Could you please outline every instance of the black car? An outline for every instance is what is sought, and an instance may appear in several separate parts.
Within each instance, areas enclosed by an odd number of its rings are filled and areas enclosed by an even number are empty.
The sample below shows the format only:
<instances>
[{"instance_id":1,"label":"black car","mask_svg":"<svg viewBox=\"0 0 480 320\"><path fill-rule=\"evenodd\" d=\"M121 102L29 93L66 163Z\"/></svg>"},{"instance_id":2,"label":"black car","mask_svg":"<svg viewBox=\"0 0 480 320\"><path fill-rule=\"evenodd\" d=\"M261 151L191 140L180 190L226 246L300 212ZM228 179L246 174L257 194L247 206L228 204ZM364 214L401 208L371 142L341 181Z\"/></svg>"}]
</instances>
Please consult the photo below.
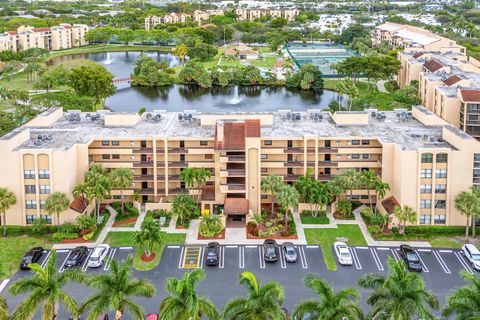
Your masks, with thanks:
<instances>
[{"instance_id":1,"label":"black car","mask_svg":"<svg viewBox=\"0 0 480 320\"><path fill-rule=\"evenodd\" d=\"M206 249L207 250L206 259L206 265L209 266L214 266L218 265L219 261L219 243L217 242L209 242Z\"/></svg>"},{"instance_id":2,"label":"black car","mask_svg":"<svg viewBox=\"0 0 480 320\"><path fill-rule=\"evenodd\" d=\"M275 240L271 239L266 239L264 242L264 260L268 262L275 262L279 259L278 258L279 253L278 246Z\"/></svg>"},{"instance_id":3,"label":"black car","mask_svg":"<svg viewBox=\"0 0 480 320\"><path fill-rule=\"evenodd\" d=\"M422 270L422 265L419 257L415 250L411 247L407 245L401 245L400 248L400 254L406 265L408 269L408 270L413 271L421 272Z\"/></svg>"},{"instance_id":4,"label":"black car","mask_svg":"<svg viewBox=\"0 0 480 320\"><path fill-rule=\"evenodd\" d=\"M86 259L88 252L88 248L84 246L81 246L74 248L70 253L64 265L64 268L75 268L80 266L82 262Z\"/></svg>"},{"instance_id":5,"label":"black car","mask_svg":"<svg viewBox=\"0 0 480 320\"><path fill-rule=\"evenodd\" d=\"M34 247L25 253L25 254L21 261L20 265L20 269L25 270L30 270L29 264L36 263L38 262L42 255L44 250L42 247Z\"/></svg>"}]
</instances>

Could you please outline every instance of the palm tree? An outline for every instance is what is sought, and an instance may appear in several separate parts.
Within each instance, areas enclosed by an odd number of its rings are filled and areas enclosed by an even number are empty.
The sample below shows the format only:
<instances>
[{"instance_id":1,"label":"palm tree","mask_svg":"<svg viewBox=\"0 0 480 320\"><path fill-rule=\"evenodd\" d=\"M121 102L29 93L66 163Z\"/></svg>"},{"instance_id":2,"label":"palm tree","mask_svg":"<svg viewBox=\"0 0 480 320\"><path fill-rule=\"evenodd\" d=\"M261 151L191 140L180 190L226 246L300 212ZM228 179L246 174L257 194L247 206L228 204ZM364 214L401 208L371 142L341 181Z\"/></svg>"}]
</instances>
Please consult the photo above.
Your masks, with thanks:
<instances>
[{"instance_id":1,"label":"palm tree","mask_svg":"<svg viewBox=\"0 0 480 320\"><path fill-rule=\"evenodd\" d=\"M287 227L289 219L288 218L288 213L290 208L293 208L298 206L298 202L299 194L298 192L293 186L289 185L283 185L280 189L278 193L278 203L285 211L285 227Z\"/></svg>"},{"instance_id":2,"label":"palm tree","mask_svg":"<svg viewBox=\"0 0 480 320\"><path fill-rule=\"evenodd\" d=\"M471 319L480 319L480 277L470 274L465 271L459 273L467 285L454 291L447 299L447 305L442 314L446 317L456 314L456 320Z\"/></svg>"},{"instance_id":3,"label":"palm tree","mask_svg":"<svg viewBox=\"0 0 480 320\"><path fill-rule=\"evenodd\" d=\"M473 192L463 191L455 198L455 207L459 212L467 217L466 222L466 226L465 237L467 241L469 237L469 231L470 221L475 214L478 207L476 197Z\"/></svg>"},{"instance_id":4,"label":"palm tree","mask_svg":"<svg viewBox=\"0 0 480 320\"><path fill-rule=\"evenodd\" d=\"M153 248L156 243L161 246L164 240L163 234L160 230L158 222L154 220L153 216L146 216L144 220L141 225L140 231L135 232L134 237L134 243L143 247L144 255L150 257L153 252Z\"/></svg>"},{"instance_id":5,"label":"palm tree","mask_svg":"<svg viewBox=\"0 0 480 320\"><path fill-rule=\"evenodd\" d=\"M195 168L194 175L195 184L196 184L198 192L197 197L197 207L200 202L201 190L201 189L206 183L211 176L211 171L205 168Z\"/></svg>"},{"instance_id":6,"label":"palm tree","mask_svg":"<svg viewBox=\"0 0 480 320\"><path fill-rule=\"evenodd\" d=\"M56 214L57 226L57 231L59 231L60 225L60 218L59 220L60 213L68 209L70 201L69 201L68 197L65 193L59 192L54 192L48 197L45 203L45 208L44 210L50 215Z\"/></svg>"},{"instance_id":7,"label":"palm tree","mask_svg":"<svg viewBox=\"0 0 480 320\"><path fill-rule=\"evenodd\" d=\"M73 197L78 198L78 197L82 197L85 208L87 208L88 205L87 200L88 185L85 183L79 183L79 184L75 186L72 192Z\"/></svg>"},{"instance_id":8,"label":"palm tree","mask_svg":"<svg viewBox=\"0 0 480 320\"><path fill-rule=\"evenodd\" d=\"M196 204L190 196L189 194L183 193L179 193L175 198L172 204L172 210L173 214L177 215L178 219L180 219L180 224L183 225L185 220L185 219L189 219L193 214L197 208Z\"/></svg>"},{"instance_id":9,"label":"palm tree","mask_svg":"<svg viewBox=\"0 0 480 320\"><path fill-rule=\"evenodd\" d=\"M469 189L471 189L471 193L473 194L475 202L476 208L473 213L471 220L472 224L472 235L475 239L476 233L476 226L475 221L476 217L480 217L480 191L477 187L473 186Z\"/></svg>"},{"instance_id":10,"label":"palm tree","mask_svg":"<svg viewBox=\"0 0 480 320\"><path fill-rule=\"evenodd\" d=\"M376 201L378 204L379 200L380 200L384 198L388 190L389 192L390 188L389 184L384 182L379 178L377 177L375 184L376 197ZM376 209L375 207L375 211L376 213Z\"/></svg>"},{"instance_id":11,"label":"palm tree","mask_svg":"<svg viewBox=\"0 0 480 320\"><path fill-rule=\"evenodd\" d=\"M340 290L335 294L331 286L325 281L311 274L303 278L303 282L306 287L311 289L318 295L319 299L308 299L295 306L292 314L295 319L303 319L305 315L311 315L310 319L325 320L360 319L365 318L362 311L358 304L360 295L355 288L348 288Z\"/></svg>"},{"instance_id":12,"label":"palm tree","mask_svg":"<svg viewBox=\"0 0 480 320\"><path fill-rule=\"evenodd\" d=\"M350 198L352 200L353 190L354 189L359 187L360 174L356 169L350 168L351 169L347 169L343 175L344 179L342 182L344 183L344 187L349 190Z\"/></svg>"},{"instance_id":13,"label":"palm tree","mask_svg":"<svg viewBox=\"0 0 480 320\"><path fill-rule=\"evenodd\" d=\"M368 298L366 302L371 308L368 318L373 319L393 319L397 320L426 319L436 319L431 310L438 310L439 306L438 300L432 292L426 288L422 277L417 273L408 272L402 260L396 261L389 256L387 263L389 271L387 276L380 274L370 274L365 276L358 281L359 285L364 288L373 290L373 292Z\"/></svg>"},{"instance_id":14,"label":"palm tree","mask_svg":"<svg viewBox=\"0 0 480 320\"><path fill-rule=\"evenodd\" d=\"M125 313L129 313L133 319L140 320L144 318L144 311L141 305L132 300L132 297L143 297L150 298L154 296L156 292L155 287L147 281L142 279L138 280L132 280L131 270L133 263L133 259L130 255L122 266L116 260L111 260L111 271L107 274L92 275L86 279L86 285L96 290L96 293L83 301L81 308L82 313L88 310L89 314L86 320L94 320L106 312L116 310L115 320L120 319Z\"/></svg>"},{"instance_id":15,"label":"palm tree","mask_svg":"<svg viewBox=\"0 0 480 320\"><path fill-rule=\"evenodd\" d=\"M248 290L248 297L239 297L231 299L225 306L222 312L222 319L227 320L271 320L284 319L282 309L282 305L284 297L284 292L282 286L277 282L269 282L262 286L261 285L253 273L245 271L239 274L238 280L239 284L243 286Z\"/></svg>"},{"instance_id":16,"label":"palm tree","mask_svg":"<svg viewBox=\"0 0 480 320\"><path fill-rule=\"evenodd\" d=\"M14 295L29 293L29 296L22 301L16 308L11 316L11 320L19 320L32 319L39 308L43 307L41 320L49 320L54 319L57 315L60 303L73 315L78 316L79 312L77 304L72 296L63 290L68 281L72 281L82 282L85 278L83 274L77 270L66 270L59 274L56 262L57 257L54 249L44 269L37 263L28 265L34 273L34 277L25 277L18 280L13 283L9 290Z\"/></svg>"},{"instance_id":17,"label":"palm tree","mask_svg":"<svg viewBox=\"0 0 480 320\"><path fill-rule=\"evenodd\" d=\"M4 297L0 296L0 320L7 320L9 315L8 312L8 308L6 299Z\"/></svg>"},{"instance_id":18,"label":"palm tree","mask_svg":"<svg viewBox=\"0 0 480 320\"><path fill-rule=\"evenodd\" d=\"M367 189L368 198L369 198L370 209L373 211L373 206L371 196L371 190L375 188L376 185L379 178L378 177L374 171L368 170L363 170L360 172L359 181L360 179L360 184Z\"/></svg>"},{"instance_id":19,"label":"palm tree","mask_svg":"<svg viewBox=\"0 0 480 320\"><path fill-rule=\"evenodd\" d=\"M415 223L417 220L417 214L414 209L408 206L398 207L399 206L395 207L393 213L399 222L400 228L401 233L404 233L406 223Z\"/></svg>"},{"instance_id":20,"label":"palm tree","mask_svg":"<svg viewBox=\"0 0 480 320\"><path fill-rule=\"evenodd\" d=\"M284 184L282 179L281 177L276 175L271 174L266 177L262 178L261 183L261 191L264 192L270 192L271 194L272 199L271 206L271 214L274 214L274 207L276 195L277 195L280 189Z\"/></svg>"},{"instance_id":21,"label":"palm tree","mask_svg":"<svg viewBox=\"0 0 480 320\"><path fill-rule=\"evenodd\" d=\"M125 200L123 196L123 190L129 188L127 187L131 187L133 180L133 175L132 171L128 168L115 168L112 172L111 176L112 182L112 187L120 189L121 201L122 207L121 205L121 209L122 215L124 212L124 206Z\"/></svg>"},{"instance_id":22,"label":"palm tree","mask_svg":"<svg viewBox=\"0 0 480 320\"><path fill-rule=\"evenodd\" d=\"M180 60L183 64L184 63L186 56L188 52L188 47L184 44L179 44L181 45L177 45L172 51L173 55L177 56Z\"/></svg>"},{"instance_id":23,"label":"palm tree","mask_svg":"<svg viewBox=\"0 0 480 320\"><path fill-rule=\"evenodd\" d=\"M106 196L110 194L112 186L112 182L110 177L101 175L103 176L99 176L94 185L89 183L89 188L88 193L91 198L90 200L95 200L95 213L96 219L98 219L100 212L100 203L104 200Z\"/></svg>"},{"instance_id":24,"label":"palm tree","mask_svg":"<svg viewBox=\"0 0 480 320\"><path fill-rule=\"evenodd\" d=\"M2 214L2 222L1 220L3 227L3 236L6 236L7 229L6 226L6 211L12 206L16 204L16 198L14 193L10 191L6 188L1 188L0 186L0 211Z\"/></svg>"},{"instance_id":25,"label":"palm tree","mask_svg":"<svg viewBox=\"0 0 480 320\"><path fill-rule=\"evenodd\" d=\"M171 294L163 300L160 305L160 313L159 320L168 320L172 319L181 320L199 320L205 318L212 320L220 319L214 304L207 299L197 295L196 288L200 281L204 280L205 276L203 269L198 269L193 271L184 273L182 279L170 278L165 279L165 289Z\"/></svg>"}]
</instances>

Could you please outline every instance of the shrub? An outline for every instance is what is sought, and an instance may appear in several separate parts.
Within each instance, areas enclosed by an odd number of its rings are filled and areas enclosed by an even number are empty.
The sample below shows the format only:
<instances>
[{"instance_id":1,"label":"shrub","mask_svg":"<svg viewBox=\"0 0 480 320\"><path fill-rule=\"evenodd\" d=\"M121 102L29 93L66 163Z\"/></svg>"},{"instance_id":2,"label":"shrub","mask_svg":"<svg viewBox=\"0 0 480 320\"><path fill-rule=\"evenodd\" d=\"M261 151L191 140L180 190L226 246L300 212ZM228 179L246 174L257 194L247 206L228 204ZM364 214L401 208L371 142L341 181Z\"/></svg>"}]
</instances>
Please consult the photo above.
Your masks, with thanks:
<instances>
[{"instance_id":1,"label":"shrub","mask_svg":"<svg viewBox=\"0 0 480 320\"><path fill-rule=\"evenodd\" d=\"M405 234L410 235L414 234L419 235L423 234L426 235L453 236L459 236L464 235L465 231L465 226L405 226ZM475 232L480 233L480 227L477 227Z\"/></svg>"},{"instance_id":2,"label":"shrub","mask_svg":"<svg viewBox=\"0 0 480 320\"><path fill-rule=\"evenodd\" d=\"M96 221L95 217L88 214L80 214L76 219L76 221L79 226L81 230L92 229L96 228Z\"/></svg>"},{"instance_id":3,"label":"shrub","mask_svg":"<svg viewBox=\"0 0 480 320\"><path fill-rule=\"evenodd\" d=\"M95 233L93 232L86 234L83 236L83 239L87 241L91 240L94 236Z\"/></svg>"},{"instance_id":4,"label":"shrub","mask_svg":"<svg viewBox=\"0 0 480 320\"><path fill-rule=\"evenodd\" d=\"M369 207L365 207L367 208L363 208L360 213L362 217L367 225L371 225L372 224L371 220L374 215L372 211Z\"/></svg>"},{"instance_id":5,"label":"shrub","mask_svg":"<svg viewBox=\"0 0 480 320\"><path fill-rule=\"evenodd\" d=\"M272 227L272 223L273 222L269 221L265 223L265 225L267 228L271 228Z\"/></svg>"},{"instance_id":6,"label":"shrub","mask_svg":"<svg viewBox=\"0 0 480 320\"><path fill-rule=\"evenodd\" d=\"M391 230L393 234L399 234L399 230L398 227L392 227Z\"/></svg>"},{"instance_id":7,"label":"shrub","mask_svg":"<svg viewBox=\"0 0 480 320\"><path fill-rule=\"evenodd\" d=\"M223 230L223 226L219 217L217 216L207 216L202 219L202 220L199 227L199 231L200 235L204 237L209 238L213 237L217 235Z\"/></svg>"},{"instance_id":8,"label":"shrub","mask_svg":"<svg viewBox=\"0 0 480 320\"><path fill-rule=\"evenodd\" d=\"M376 226L370 226L369 225L368 230L371 235L376 235L377 231L378 231L378 227Z\"/></svg>"},{"instance_id":9,"label":"shrub","mask_svg":"<svg viewBox=\"0 0 480 320\"><path fill-rule=\"evenodd\" d=\"M79 235L75 233L57 232L52 234L52 239L57 242L66 239L76 239L78 236Z\"/></svg>"},{"instance_id":10,"label":"shrub","mask_svg":"<svg viewBox=\"0 0 480 320\"><path fill-rule=\"evenodd\" d=\"M39 235L47 233L46 222L44 219L38 218L33 221L33 222L31 230L32 232Z\"/></svg>"},{"instance_id":11,"label":"shrub","mask_svg":"<svg viewBox=\"0 0 480 320\"><path fill-rule=\"evenodd\" d=\"M147 211L147 215L151 215L154 219L160 219L158 218L163 217L170 218L171 217L171 213L164 209L153 209L155 210L151 210Z\"/></svg>"},{"instance_id":12,"label":"shrub","mask_svg":"<svg viewBox=\"0 0 480 320\"><path fill-rule=\"evenodd\" d=\"M337 206L337 210L339 213L340 214L345 217L351 215L352 213L352 204L350 201L346 200L339 200Z\"/></svg>"},{"instance_id":13,"label":"shrub","mask_svg":"<svg viewBox=\"0 0 480 320\"><path fill-rule=\"evenodd\" d=\"M263 223L264 219L264 218L261 214L257 214L257 213L253 215L253 220L258 224L259 224Z\"/></svg>"}]
</instances>

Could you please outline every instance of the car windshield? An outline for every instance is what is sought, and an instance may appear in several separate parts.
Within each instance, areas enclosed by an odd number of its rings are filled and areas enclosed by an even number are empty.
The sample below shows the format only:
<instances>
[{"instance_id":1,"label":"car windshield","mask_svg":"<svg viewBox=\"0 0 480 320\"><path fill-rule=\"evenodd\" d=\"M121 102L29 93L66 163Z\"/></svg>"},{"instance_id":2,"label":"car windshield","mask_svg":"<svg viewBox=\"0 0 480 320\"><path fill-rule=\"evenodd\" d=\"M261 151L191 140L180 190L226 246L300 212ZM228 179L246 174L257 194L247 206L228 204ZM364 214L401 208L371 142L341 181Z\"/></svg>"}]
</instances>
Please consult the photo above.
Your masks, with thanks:
<instances>
[{"instance_id":1,"label":"car windshield","mask_svg":"<svg viewBox=\"0 0 480 320\"><path fill-rule=\"evenodd\" d=\"M340 256L343 258L350 258L350 254L345 252L341 252L343 253L340 253Z\"/></svg>"},{"instance_id":2,"label":"car windshield","mask_svg":"<svg viewBox=\"0 0 480 320\"><path fill-rule=\"evenodd\" d=\"M274 247L267 247L266 252L267 254L272 255L270 254L275 254L275 251Z\"/></svg>"},{"instance_id":3,"label":"car windshield","mask_svg":"<svg viewBox=\"0 0 480 320\"><path fill-rule=\"evenodd\" d=\"M472 254L472 259L476 261L480 261L480 254Z\"/></svg>"},{"instance_id":4,"label":"car windshield","mask_svg":"<svg viewBox=\"0 0 480 320\"><path fill-rule=\"evenodd\" d=\"M286 252L288 255L293 255L295 254L295 250L292 248L288 248L287 247Z\"/></svg>"},{"instance_id":5,"label":"car windshield","mask_svg":"<svg viewBox=\"0 0 480 320\"><path fill-rule=\"evenodd\" d=\"M99 261L100 259L100 257L96 256L92 256L92 258L91 256L89 260L92 261Z\"/></svg>"},{"instance_id":6,"label":"car windshield","mask_svg":"<svg viewBox=\"0 0 480 320\"><path fill-rule=\"evenodd\" d=\"M407 253L407 258L408 260L413 262L417 262L419 261L418 256L414 253Z\"/></svg>"},{"instance_id":7,"label":"car windshield","mask_svg":"<svg viewBox=\"0 0 480 320\"><path fill-rule=\"evenodd\" d=\"M216 256L216 253L213 251L209 251L208 254L208 256Z\"/></svg>"}]
</instances>

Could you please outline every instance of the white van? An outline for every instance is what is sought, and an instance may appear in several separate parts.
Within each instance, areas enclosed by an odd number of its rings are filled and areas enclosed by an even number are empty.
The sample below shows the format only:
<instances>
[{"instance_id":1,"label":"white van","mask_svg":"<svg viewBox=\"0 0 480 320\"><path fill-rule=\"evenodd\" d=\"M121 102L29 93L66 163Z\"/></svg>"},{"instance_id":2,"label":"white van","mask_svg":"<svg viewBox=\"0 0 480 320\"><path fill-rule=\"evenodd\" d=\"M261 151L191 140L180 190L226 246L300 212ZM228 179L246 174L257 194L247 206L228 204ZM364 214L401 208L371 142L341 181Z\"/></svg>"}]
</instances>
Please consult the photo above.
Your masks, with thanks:
<instances>
[{"instance_id":1,"label":"white van","mask_svg":"<svg viewBox=\"0 0 480 320\"><path fill-rule=\"evenodd\" d=\"M462 248L462 252L467 259L469 260L472 265L473 268L479 271L480 271L480 251L472 244L464 244Z\"/></svg>"}]
</instances>

